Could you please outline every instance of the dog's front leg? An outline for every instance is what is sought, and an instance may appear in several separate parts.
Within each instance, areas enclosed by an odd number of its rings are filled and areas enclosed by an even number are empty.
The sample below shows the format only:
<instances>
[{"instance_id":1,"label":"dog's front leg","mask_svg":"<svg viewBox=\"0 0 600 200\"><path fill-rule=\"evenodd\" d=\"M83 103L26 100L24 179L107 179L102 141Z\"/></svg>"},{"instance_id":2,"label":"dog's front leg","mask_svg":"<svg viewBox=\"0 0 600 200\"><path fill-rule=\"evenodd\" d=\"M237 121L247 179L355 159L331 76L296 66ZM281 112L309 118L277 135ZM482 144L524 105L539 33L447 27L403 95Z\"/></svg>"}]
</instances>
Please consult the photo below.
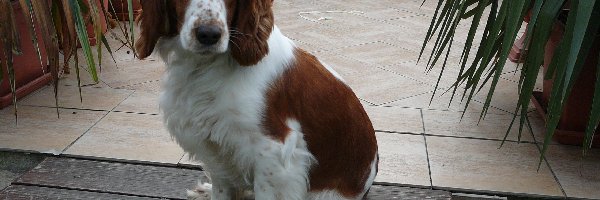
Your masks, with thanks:
<instances>
[{"instance_id":1,"label":"dog's front leg","mask_svg":"<svg viewBox=\"0 0 600 200\"><path fill-rule=\"evenodd\" d=\"M188 190L187 194L188 200L207 200L210 196L210 199L219 200L243 200L248 199L253 196L244 190L231 187L224 186L221 184L200 183L194 190Z\"/></svg>"},{"instance_id":2,"label":"dog's front leg","mask_svg":"<svg viewBox=\"0 0 600 200\"><path fill-rule=\"evenodd\" d=\"M254 189L255 199L259 200L305 200L307 197L308 183L305 177L306 172L299 166L286 169L281 166L272 166L257 168L255 172L254 183Z\"/></svg>"},{"instance_id":3,"label":"dog's front leg","mask_svg":"<svg viewBox=\"0 0 600 200\"><path fill-rule=\"evenodd\" d=\"M236 186L236 180L241 180L242 178L231 161L232 158L229 155L220 153L220 146L213 142L208 141L204 141L199 145L197 145L193 152L195 152L196 158L202 161L202 165L207 177L210 179L210 183L200 183L196 188L188 193L188 199L206 199L206 196L210 196L212 200L237 200L239 191L239 182Z\"/></svg>"},{"instance_id":4,"label":"dog's front leg","mask_svg":"<svg viewBox=\"0 0 600 200\"><path fill-rule=\"evenodd\" d=\"M283 144L277 143L264 144L260 151L257 151L257 160L254 169L254 189L255 199L259 200L278 200L282 199L289 200L306 200L309 186L308 179L308 173L310 166L314 161L312 155L307 151L303 141L299 133L292 132Z\"/></svg>"}]
</instances>

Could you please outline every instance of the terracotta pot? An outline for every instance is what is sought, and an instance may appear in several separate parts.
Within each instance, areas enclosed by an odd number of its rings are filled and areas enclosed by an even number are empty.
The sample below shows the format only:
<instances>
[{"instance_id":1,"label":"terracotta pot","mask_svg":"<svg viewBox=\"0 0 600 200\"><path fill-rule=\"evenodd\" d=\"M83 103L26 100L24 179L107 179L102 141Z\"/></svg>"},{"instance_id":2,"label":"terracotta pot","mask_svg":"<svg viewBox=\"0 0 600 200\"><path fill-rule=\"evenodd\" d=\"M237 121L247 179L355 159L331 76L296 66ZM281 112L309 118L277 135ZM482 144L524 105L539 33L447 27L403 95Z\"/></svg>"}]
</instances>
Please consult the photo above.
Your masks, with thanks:
<instances>
[{"instance_id":1,"label":"terracotta pot","mask_svg":"<svg viewBox=\"0 0 600 200\"><path fill-rule=\"evenodd\" d=\"M114 8L115 13L114 14L116 18L120 21L129 21L129 16L128 9L127 0L110 0ZM142 8L139 0L133 0L134 19L138 17L140 15ZM108 11L112 14L113 10L107 7Z\"/></svg>"},{"instance_id":2,"label":"terracotta pot","mask_svg":"<svg viewBox=\"0 0 600 200\"><path fill-rule=\"evenodd\" d=\"M589 119L596 77L595 78L598 59L595 55L598 55L600 51L600 37L597 37L591 50L587 58L581 73L576 81L564 107L556 132L553 139L561 144L576 145L582 145L585 131ZM555 24L550 39L546 45L546 52L544 60L544 73L545 75L553 56L555 49L563 36L564 25L560 24ZM534 102L539 112L545 116L546 110L552 90L553 80L544 80L543 87L543 92L535 94ZM600 130L598 130L594 139L594 147L600 147Z\"/></svg>"},{"instance_id":3,"label":"terracotta pot","mask_svg":"<svg viewBox=\"0 0 600 200\"><path fill-rule=\"evenodd\" d=\"M18 3L14 2L13 7L14 13L22 47L23 55L14 55L13 58L15 73L15 78L17 91L16 98L21 98L42 87L51 81L52 77L49 73L49 69L47 61L47 55L44 48L44 44L42 40L42 34L40 30L36 32L40 49L42 64L41 64L34 46L21 8ZM3 69L3 77L5 77L0 84L0 109L12 104L12 95L8 79L8 75L6 69ZM36 25L38 27L42 26Z\"/></svg>"},{"instance_id":4,"label":"terracotta pot","mask_svg":"<svg viewBox=\"0 0 600 200\"><path fill-rule=\"evenodd\" d=\"M94 27L90 24L89 23L86 27L90 44L92 46L96 45L97 40L95 36L95 34ZM105 14L104 12L100 12L100 24L102 33L106 33L108 28L108 26L106 20ZM98 0L96 1L98 9L101 9L101 2L105 8L108 8L109 4L109 0Z\"/></svg>"}]
</instances>

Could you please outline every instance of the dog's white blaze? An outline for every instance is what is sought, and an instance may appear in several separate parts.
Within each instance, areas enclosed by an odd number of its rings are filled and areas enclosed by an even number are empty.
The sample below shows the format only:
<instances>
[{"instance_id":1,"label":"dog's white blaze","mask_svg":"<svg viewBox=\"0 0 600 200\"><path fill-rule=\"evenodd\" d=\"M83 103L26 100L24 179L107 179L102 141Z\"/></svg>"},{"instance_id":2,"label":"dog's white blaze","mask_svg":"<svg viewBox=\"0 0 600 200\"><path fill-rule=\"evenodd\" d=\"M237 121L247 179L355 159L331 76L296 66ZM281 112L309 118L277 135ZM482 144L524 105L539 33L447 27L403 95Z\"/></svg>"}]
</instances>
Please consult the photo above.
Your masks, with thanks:
<instances>
[{"instance_id":1,"label":"dog's white blaze","mask_svg":"<svg viewBox=\"0 0 600 200\"><path fill-rule=\"evenodd\" d=\"M209 50L213 52L223 53L228 49L230 32L224 30L228 30L227 19L227 13L224 1L208 0L191 0L187 10L186 10L184 23L181 29L179 39L182 47L188 51L197 52L204 50ZM202 46L197 40L194 30L200 25L206 25L215 21L224 23L214 24L212 25L218 25L224 31L222 36L218 43L208 48Z\"/></svg>"}]
</instances>

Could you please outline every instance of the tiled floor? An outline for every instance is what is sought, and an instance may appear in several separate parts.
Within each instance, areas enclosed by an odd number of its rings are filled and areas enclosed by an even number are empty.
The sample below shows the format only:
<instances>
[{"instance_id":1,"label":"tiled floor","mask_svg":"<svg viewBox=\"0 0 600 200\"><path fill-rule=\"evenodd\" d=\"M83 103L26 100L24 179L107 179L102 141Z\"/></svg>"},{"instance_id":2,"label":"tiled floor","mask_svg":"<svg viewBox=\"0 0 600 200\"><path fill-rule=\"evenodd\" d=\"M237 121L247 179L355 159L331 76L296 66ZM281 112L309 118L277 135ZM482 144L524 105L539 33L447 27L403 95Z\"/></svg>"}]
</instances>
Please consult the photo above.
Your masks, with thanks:
<instances>
[{"instance_id":1,"label":"tiled floor","mask_svg":"<svg viewBox=\"0 0 600 200\"><path fill-rule=\"evenodd\" d=\"M595 150L582 160L579 148L556 145L551 146L547 161L537 171L539 152L535 142L542 140L543 122L534 112L530 114L533 132L526 130L522 135L520 144L514 128L503 147L499 148L512 116L513 106L517 98L515 66L507 66L486 119L478 121L485 94L477 95L465 112L459 96L449 105L449 94L442 95L458 72L456 64L459 55L450 54L449 66L434 99L430 102L438 77L439 68L426 73L423 64L416 63L421 43L433 12L435 1L429 0L421 7L422 0L379 0L375 1L343 0L320 1L314 0L277 0L275 6L276 20L281 30L300 46L313 53L340 73L361 99L376 129L381 159L379 175L375 181L406 185L483 192L521 194L537 196L600 198L600 176L597 170L600 166L600 151ZM105 58L100 84L82 88L83 103L81 104L74 75L67 75L61 81L59 119L56 114L51 88L44 88L20 101L18 126L9 107L0 111L0 149L39 152L83 157L157 163L172 165L198 165L198 162L189 160L183 151L170 139L161 122L157 102L160 80L164 67L161 62L151 58L143 61L135 60L125 47L115 52L116 64ZM88 77L82 77L83 83L92 83Z\"/></svg>"}]
</instances>

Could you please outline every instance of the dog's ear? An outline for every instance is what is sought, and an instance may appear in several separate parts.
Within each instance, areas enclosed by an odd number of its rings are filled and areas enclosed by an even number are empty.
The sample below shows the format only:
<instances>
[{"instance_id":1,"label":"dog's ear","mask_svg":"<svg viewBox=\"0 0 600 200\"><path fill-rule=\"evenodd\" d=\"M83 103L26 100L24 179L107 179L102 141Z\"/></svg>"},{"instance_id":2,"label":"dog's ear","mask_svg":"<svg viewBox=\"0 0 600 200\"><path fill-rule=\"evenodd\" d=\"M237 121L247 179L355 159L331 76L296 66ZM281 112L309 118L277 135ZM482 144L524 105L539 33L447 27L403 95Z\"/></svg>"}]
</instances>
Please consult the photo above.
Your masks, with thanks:
<instances>
[{"instance_id":1,"label":"dog's ear","mask_svg":"<svg viewBox=\"0 0 600 200\"><path fill-rule=\"evenodd\" d=\"M269 53L269 49L267 41L274 27L274 18L272 8L273 0L239 0L230 2L227 9L234 12L229 14L230 30L231 37L230 42L231 55L241 66L248 66L255 65Z\"/></svg>"},{"instance_id":2,"label":"dog's ear","mask_svg":"<svg viewBox=\"0 0 600 200\"><path fill-rule=\"evenodd\" d=\"M136 41L135 47L138 58L143 59L151 55L159 39L164 36L172 36L177 35L177 14L175 11L174 1L170 0L140 0L142 8L142 12L137 20L140 28L140 36Z\"/></svg>"}]
</instances>

